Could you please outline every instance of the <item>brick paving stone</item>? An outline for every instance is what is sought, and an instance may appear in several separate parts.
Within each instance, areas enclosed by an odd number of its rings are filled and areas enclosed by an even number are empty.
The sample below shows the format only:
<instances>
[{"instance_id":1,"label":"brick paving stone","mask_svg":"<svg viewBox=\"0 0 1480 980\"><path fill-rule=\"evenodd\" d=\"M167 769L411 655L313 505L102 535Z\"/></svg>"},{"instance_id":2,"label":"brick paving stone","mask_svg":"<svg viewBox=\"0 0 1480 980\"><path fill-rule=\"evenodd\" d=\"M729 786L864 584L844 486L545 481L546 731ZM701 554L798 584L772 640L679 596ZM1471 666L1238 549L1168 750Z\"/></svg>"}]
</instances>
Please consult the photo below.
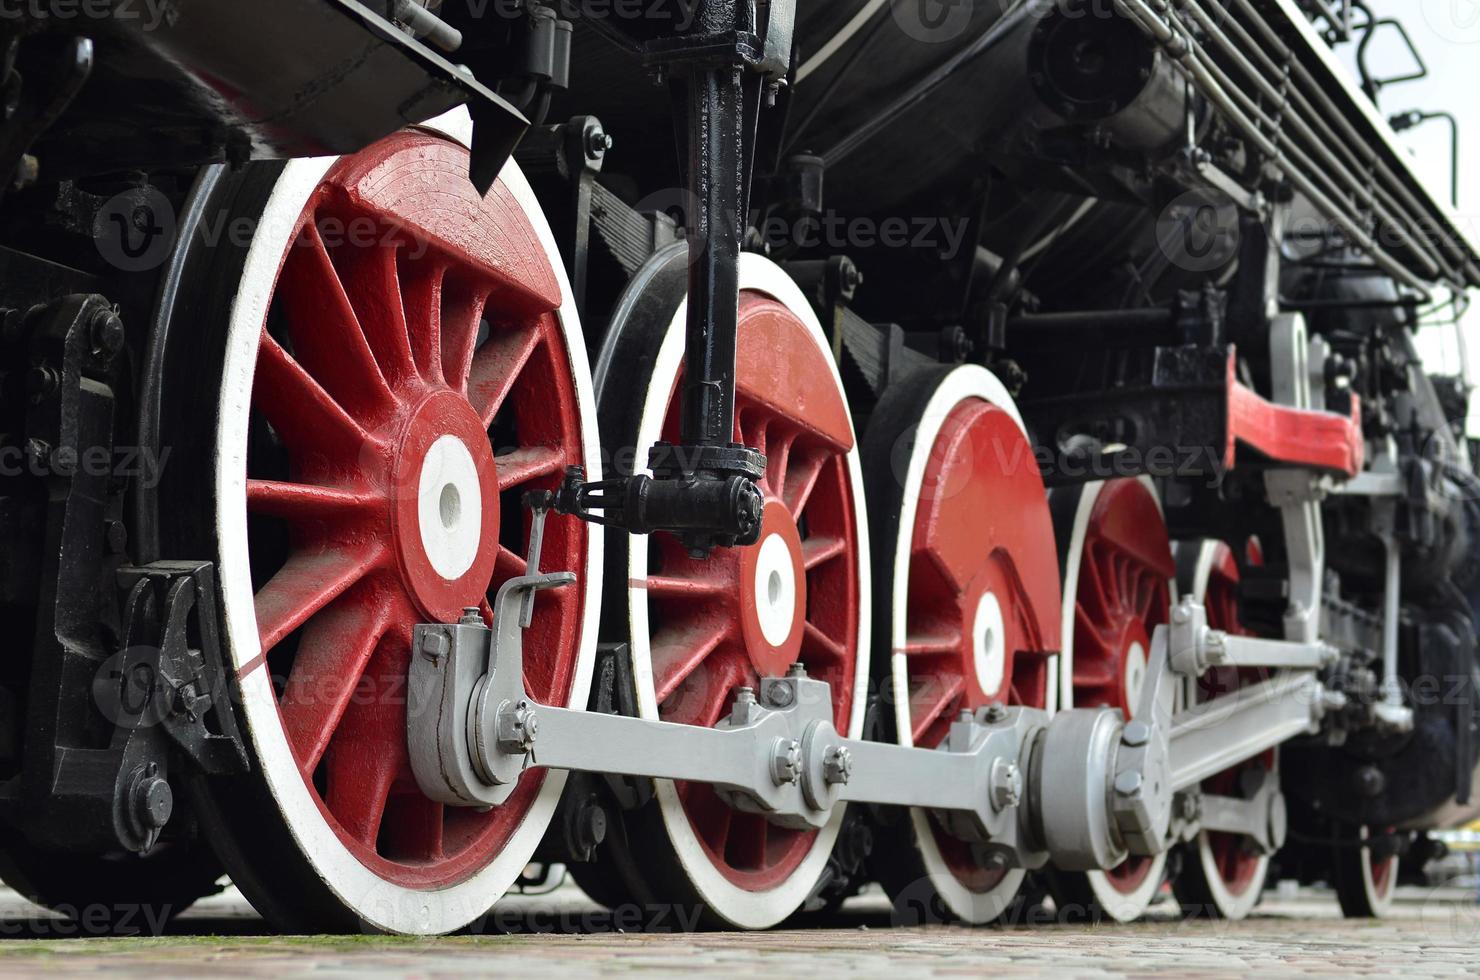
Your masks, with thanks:
<instances>
[{"instance_id":1,"label":"brick paving stone","mask_svg":"<svg viewBox=\"0 0 1480 980\"><path fill-rule=\"evenodd\" d=\"M202 903L160 938L83 938L64 933L55 919L0 890L0 978L54 975L167 978L178 977L254 978L311 975L316 978L497 976L533 980L594 974L692 977L726 975L822 978L993 975L1069 978L1200 976L1281 977L1367 976L1448 977L1480 975L1480 916L1471 894L1450 890L1403 889L1392 918L1377 923L1342 920L1331 897L1310 891L1271 893L1252 919L1239 923L1182 921L1171 907L1156 910L1156 920L1124 926L1043 925L973 929L954 927L892 928L881 898L858 899L826 928L780 930L767 933L707 932L618 932L572 888L547 896L513 898L500 906L496 922L523 934L463 936L424 940L377 937L271 937L234 891ZM527 934L554 924L588 926L590 931Z\"/></svg>"}]
</instances>

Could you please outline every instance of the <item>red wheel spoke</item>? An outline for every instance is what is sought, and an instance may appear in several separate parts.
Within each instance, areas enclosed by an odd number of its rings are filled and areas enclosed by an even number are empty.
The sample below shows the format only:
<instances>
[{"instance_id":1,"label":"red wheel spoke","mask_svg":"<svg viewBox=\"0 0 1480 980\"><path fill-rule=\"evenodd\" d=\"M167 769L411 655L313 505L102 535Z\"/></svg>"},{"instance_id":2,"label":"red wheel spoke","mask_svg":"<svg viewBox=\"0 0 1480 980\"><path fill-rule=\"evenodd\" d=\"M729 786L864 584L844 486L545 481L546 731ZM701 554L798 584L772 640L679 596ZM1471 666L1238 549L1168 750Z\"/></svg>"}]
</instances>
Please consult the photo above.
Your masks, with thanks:
<instances>
[{"instance_id":1,"label":"red wheel spoke","mask_svg":"<svg viewBox=\"0 0 1480 980\"><path fill-rule=\"evenodd\" d=\"M526 556L521 555L500 544L498 551L493 578L495 584L507 579L524 575L528 567Z\"/></svg>"},{"instance_id":2,"label":"red wheel spoke","mask_svg":"<svg viewBox=\"0 0 1480 980\"><path fill-rule=\"evenodd\" d=\"M513 388L517 379L544 338L544 330L537 324L529 324L518 328L498 333L489 339L472 358L472 364L467 383L468 397L486 425L491 425Z\"/></svg>"},{"instance_id":3,"label":"red wheel spoke","mask_svg":"<svg viewBox=\"0 0 1480 980\"><path fill-rule=\"evenodd\" d=\"M388 553L383 542L373 540L356 548L334 546L315 552L297 552L255 595L255 609L262 651L270 651L283 639L383 563Z\"/></svg>"},{"instance_id":4,"label":"red wheel spoke","mask_svg":"<svg viewBox=\"0 0 1480 980\"><path fill-rule=\"evenodd\" d=\"M728 834L725 849L725 857L732 866L745 869L759 869L765 866L767 841L770 831L770 823L761 815L748 813L736 813L730 818L734 832Z\"/></svg>"},{"instance_id":5,"label":"red wheel spoke","mask_svg":"<svg viewBox=\"0 0 1480 980\"><path fill-rule=\"evenodd\" d=\"M840 536L813 536L802 542L802 558L803 566L806 571L811 571L820 566L847 553L847 541Z\"/></svg>"},{"instance_id":6,"label":"red wheel spoke","mask_svg":"<svg viewBox=\"0 0 1480 980\"><path fill-rule=\"evenodd\" d=\"M1110 689L1118 680L1116 665L1113 661L1097 661L1088 663L1076 658L1073 669L1073 682L1076 687L1093 690Z\"/></svg>"},{"instance_id":7,"label":"red wheel spoke","mask_svg":"<svg viewBox=\"0 0 1480 980\"><path fill-rule=\"evenodd\" d=\"M736 426L739 431L738 441L764 455L768 455L767 448L767 432L769 416L764 408L747 408L737 411Z\"/></svg>"},{"instance_id":8,"label":"red wheel spoke","mask_svg":"<svg viewBox=\"0 0 1480 980\"><path fill-rule=\"evenodd\" d=\"M703 665L702 672L696 672L667 699L660 702L663 720L712 728L729 709L730 694L738 686L756 683L743 652L727 645L715 650Z\"/></svg>"},{"instance_id":9,"label":"red wheel spoke","mask_svg":"<svg viewBox=\"0 0 1480 980\"><path fill-rule=\"evenodd\" d=\"M662 702L722 644L731 637L735 625L726 617L718 617L665 627L654 636L652 642L652 669L657 701Z\"/></svg>"},{"instance_id":10,"label":"red wheel spoke","mask_svg":"<svg viewBox=\"0 0 1480 980\"><path fill-rule=\"evenodd\" d=\"M721 577L701 578L686 576L649 575L645 583L649 596L654 599L711 599L727 595L733 587L729 581Z\"/></svg>"},{"instance_id":11,"label":"red wheel spoke","mask_svg":"<svg viewBox=\"0 0 1480 980\"><path fill-rule=\"evenodd\" d=\"M561 448L545 446L529 446L495 457L500 492L539 478L561 473L567 464L566 451Z\"/></svg>"},{"instance_id":12,"label":"red wheel spoke","mask_svg":"<svg viewBox=\"0 0 1480 980\"><path fill-rule=\"evenodd\" d=\"M442 373L447 384L456 390L468 392L469 375L487 300L487 294L458 285L444 279L440 345Z\"/></svg>"},{"instance_id":13,"label":"red wheel spoke","mask_svg":"<svg viewBox=\"0 0 1480 980\"><path fill-rule=\"evenodd\" d=\"M847 650L843 643L825 634L810 621L805 621L803 633L803 649L810 652L809 661L820 658L830 663L844 663L847 659Z\"/></svg>"},{"instance_id":14,"label":"red wheel spoke","mask_svg":"<svg viewBox=\"0 0 1480 980\"><path fill-rule=\"evenodd\" d=\"M308 624L300 641L298 651L280 701L284 726L301 767L308 774L316 768L353 698L360 709L383 707L379 702L405 693L391 690L389 684L361 684L362 678L375 679L365 669L391 624L393 614L404 614L399 605L363 589L336 602Z\"/></svg>"},{"instance_id":15,"label":"red wheel spoke","mask_svg":"<svg viewBox=\"0 0 1480 980\"><path fill-rule=\"evenodd\" d=\"M354 258L345 264L344 285L369 347L385 378L393 389L399 389L420 377L412 351L406 308L402 294L397 246L383 243L372 249L354 253Z\"/></svg>"},{"instance_id":16,"label":"red wheel spoke","mask_svg":"<svg viewBox=\"0 0 1480 980\"><path fill-rule=\"evenodd\" d=\"M379 842L386 856L408 861L435 861L445 856L444 843L445 806L413 791L399 792L393 791L383 814Z\"/></svg>"},{"instance_id":17,"label":"red wheel spoke","mask_svg":"<svg viewBox=\"0 0 1480 980\"><path fill-rule=\"evenodd\" d=\"M296 454L340 460L354 458L368 437L364 429L264 330L260 346L253 392L253 405L266 417L287 447Z\"/></svg>"},{"instance_id":18,"label":"red wheel spoke","mask_svg":"<svg viewBox=\"0 0 1480 980\"><path fill-rule=\"evenodd\" d=\"M934 723L955 704L965 690L965 681L960 675L937 672L931 676L918 688L911 688L910 697L912 732L912 740L919 745Z\"/></svg>"},{"instance_id":19,"label":"red wheel spoke","mask_svg":"<svg viewBox=\"0 0 1480 980\"><path fill-rule=\"evenodd\" d=\"M406 715L404 679L409 653L409 636L396 629L373 652L374 660L362 676L363 682L346 708L325 756L326 804L346 832L363 845L376 851L391 794L399 787L413 786L405 734ZM424 825L399 828L401 834L424 847L430 844Z\"/></svg>"},{"instance_id":20,"label":"red wheel spoke","mask_svg":"<svg viewBox=\"0 0 1480 980\"><path fill-rule=\"evenodd\" d=\"M772 439L767 456L765 476L766 486L772 494L785 500L786 481L792 452L797 436L793 433L778 436Z\"/></svg>"},{"instance_id":21,"label":"red wheel spoke","mask_svg":"<svg viewBox=\"0 0 1480 980\"><path fill-rule=\"evenodd\" d=\"M809 502L824 467L832 458L828 453L816 452L799 461L794 459L789 460L783 497L784 502L794 518L799 518Z\"/></svg>"},{"instance_id":22,"label":"red wheel spoke","mask_svg":"<svg viewBox=\"0 0 1480 980\"><path fill-rule=\"evenodd\" d=\"M372 493L311 485L267 480L249 480L247 482L247 503L250 512L295 521L336 521L346 519L368 519L385 507L380 498Z\"/></svg>"},{"instance_id":23,"label":"red wheel spoke","mask_svg":"<svg viewBox=\"0 0 1480 980\"><path fill-rule=\"evenodd\" d=\"M448 268L440 261L427 259L414 262L402 262L402 269L406 273L401 284L405 313L409 329L412 358L421 376L429 382L437 383L444 381L441 354L443 284Z\"/></svg>"},{"instance_id":24,"label":"red wheel spoke","mask_svg":"<svg viewBox=\"0 0 1480 980\"><path fill-rule=\"evenodd\" d=\"M368 341L338 273L315 226L310 221L284 266L277 293L288 321L296 359L349 414L363 421L376 421L393 408L395 400Z\"/></svg>"},{"instance_id":25,"label":"red wheel spoke","mask_svg":"<svg viewBox=\"0 0 1480 980\"><path fill-rule=\"evenodd\" d=\"M903 652L910 656L922 656L954 653L960 650L963 642L963 637L960 629L941 629L933 632L912 632L908 634Z\"/></svg>"},{"instance_id":26,"label":"red wheel spoke","mask_svg":"<svg viewBox=\"0 0 1480 980\"><path fill-rule=\"evenodd\" d=\"M718 853L724 853L735 811L708 786L688 784L685 788L685 801L693 813L693 824L710 849Z\"/></svg>"},{"instance_id":27,"label":"red wheel spoke","mask_svg":"<svg viewBox=\"0 0 1480 980\"><path fill-rule=\"evenodd\" d=\"M375 848L395 774L378 765L367 769L355 763L334 761L332 755L328 767L325 803L347 833L361 844L369 848Z\"/></svg>"}]
</instances>

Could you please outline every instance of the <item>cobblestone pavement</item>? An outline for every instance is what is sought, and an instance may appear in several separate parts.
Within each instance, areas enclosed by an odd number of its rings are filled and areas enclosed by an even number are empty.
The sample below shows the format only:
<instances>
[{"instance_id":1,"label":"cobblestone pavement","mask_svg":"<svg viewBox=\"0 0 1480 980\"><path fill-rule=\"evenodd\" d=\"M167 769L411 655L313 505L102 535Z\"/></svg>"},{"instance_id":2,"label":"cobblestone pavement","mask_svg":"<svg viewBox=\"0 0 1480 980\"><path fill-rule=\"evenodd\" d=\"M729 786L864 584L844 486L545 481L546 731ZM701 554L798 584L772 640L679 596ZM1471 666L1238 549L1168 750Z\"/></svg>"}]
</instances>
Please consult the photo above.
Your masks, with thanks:
<instances>
[{"instance_id":1,"label":"cobblestone pavement","mask_svg":"<svg viewBox=\"0 0 1480 980\"><path fill-rule=\"evenodd\" d=\"M486 974L521 980L589 974L809 976L1012 975L1075 977L1197 975L1280 976L1458 976L1480 974L1480 917L1471 894L1451 889L1404 889L1390 919L1374 923L1341 920L1331 896L1305 891L1269 896L1254 918L1240 924L1182 922L1171 905L1157 909L1156 919L1128 926L1031 925L1011 928L895 927L881 898L856 898L829 927L756 933L684 932L670 910L630 909L618 916L599 912L571 887L547 896L513 898L496 909L489 926L501 933L420 941L382 937L272 937L234 890L205 902L182 917L160 938L86 938L6 891L0 897L0 977L105 973L114 977L277 977L306 973L321 978L373 976L460 977Z\"/></svg>"}]
</instances>

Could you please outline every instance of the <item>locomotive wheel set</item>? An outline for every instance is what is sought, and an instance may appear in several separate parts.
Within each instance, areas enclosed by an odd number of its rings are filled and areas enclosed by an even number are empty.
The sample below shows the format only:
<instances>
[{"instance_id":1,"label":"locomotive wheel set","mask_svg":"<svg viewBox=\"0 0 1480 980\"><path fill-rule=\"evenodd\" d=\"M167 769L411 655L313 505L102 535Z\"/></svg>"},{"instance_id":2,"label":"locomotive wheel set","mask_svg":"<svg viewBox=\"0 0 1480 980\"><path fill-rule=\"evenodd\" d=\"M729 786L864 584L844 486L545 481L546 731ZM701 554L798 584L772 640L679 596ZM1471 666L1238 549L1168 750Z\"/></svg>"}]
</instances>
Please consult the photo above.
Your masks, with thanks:
<instances>
[{"instance_id":1,"label":"locomotive wheel set","mask_svg":"<svg viewBox=\"0 0 1480 980\"><path fill-rule=\"evenodd\" d=\"M989 924L1048 894L1064 919L1134 921L1169 884L1185 914L1241 919L1276 876L1332 884L1347 915L1380 916L1426 833L1476 816L1480 481L1465 430L1466 381L1425 372L1413 340L1480 283L1477 248L1414 176L1372 100L1340 72L1331 47L1364 40L1379 23L1299 0L1036 0L961 6L943 23L885 1L691 0L620 17L538 0L491 6L460 0L181 0L167 20L8 18L0 223L0 509L0 610L30 643L0 686L0 878L44 906L170 916L230 878L277 929L441 934L474 925L536 865L563 865L598 903L692 906L712 925L764 929L881 884L903 919Z\"/></svg>"}]
</instances>

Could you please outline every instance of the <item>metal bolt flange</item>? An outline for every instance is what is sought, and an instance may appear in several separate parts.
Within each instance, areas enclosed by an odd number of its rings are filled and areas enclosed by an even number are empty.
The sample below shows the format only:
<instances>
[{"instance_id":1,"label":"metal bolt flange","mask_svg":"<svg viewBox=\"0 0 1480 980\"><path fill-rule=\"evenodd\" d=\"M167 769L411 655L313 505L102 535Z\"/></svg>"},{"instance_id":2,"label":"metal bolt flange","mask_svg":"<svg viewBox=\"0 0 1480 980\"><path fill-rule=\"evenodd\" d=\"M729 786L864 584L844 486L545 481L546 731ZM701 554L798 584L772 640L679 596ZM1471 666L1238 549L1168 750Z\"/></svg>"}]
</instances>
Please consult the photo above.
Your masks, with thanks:
<instances>
[{"instance_id":1,"label":"metal bolt flange","mask_svg":"<svg viewBox=\"0 0 1480 980\"><path fill-rule=\"evenodd\" d=\"M1003 810L1021 803L1023 788L1023 779L1019 767L1014 763L1005 759L998 759L993 763L990 780L991 803L996 810Z\"/></svg>"},{"instance_id":2,"label":"metal bolt flange","mask_svg":"<svg viewBox=\"0 0 1480 980\"><path fill-rule=\"evenodd\" d=\"M1128 770L1118 774L1115 779L1114 786L1116 793L1122 796L1132 796L1139 792L1143 784L1142 774L1133 770Z\"/></svg>"},{"instance_id":3,"label":"metal bolt flange","mask_svg":"<svg viewBox=\"0 0 1480 980\"><path fill-rule=\"evenodd\" d=\"M537 736L538 728L538 717L531 702L522 699L511 707L506 707L498 713L498 739L500 748L508 752L520 752L528 750L533 744Z\"/></svg>"},{"instance_id":4,"label":"metal bolt flange","mask_svg":"<svg viewBox=\"0 0 1480 980\"><path fill-rule=\"evenodd\" d=\"M1132 721L1127 723L1122 733L1122 743L1131 747L1139 747L1148 743L1150 736L1150 729L1146 723L1138 721Z\"/></svg>"},{"instance_id":5,"label":"metal bolt flange","mask_svg":"<svg viewBox=\"0 0 1480 980\"><path fill-rule=\"evenodd\" d=\"M853 761L849 749L843 746L835 746L828 749L824 759L823 774L825 782L831 785L848 783L853 769Z\"/></svg>"},{"instance_id":6,"label":"metal bolt flange","mask_svg":"<svg viewBox=\"0 0 1480 980\"><path fill-rule=\"evenodd\" d=\"M802 767L802 755L800 741L793 739L779 738L775 740L772 754L771 767L772 776L777 785L784 785L794 783L799 779Z\"/></svg>"}]
</instances>

